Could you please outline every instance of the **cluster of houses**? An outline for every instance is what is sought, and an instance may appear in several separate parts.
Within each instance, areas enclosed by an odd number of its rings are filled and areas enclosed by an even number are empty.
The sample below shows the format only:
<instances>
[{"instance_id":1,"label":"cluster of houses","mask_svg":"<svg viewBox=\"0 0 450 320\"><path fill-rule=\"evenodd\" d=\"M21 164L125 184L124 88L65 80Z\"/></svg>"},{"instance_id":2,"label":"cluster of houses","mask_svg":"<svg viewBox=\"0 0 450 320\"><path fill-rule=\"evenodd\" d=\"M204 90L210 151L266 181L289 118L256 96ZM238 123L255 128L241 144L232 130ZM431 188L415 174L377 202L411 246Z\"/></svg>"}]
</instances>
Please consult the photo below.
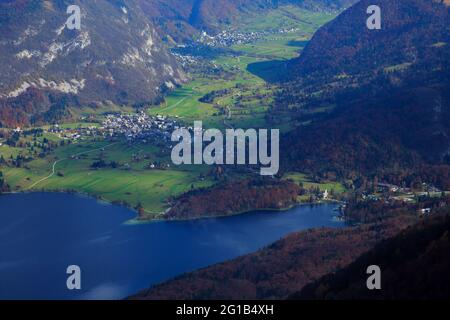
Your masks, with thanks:
<instances>
[{"instance_id":1,"label":"cluster of houses","mask_svg":"<svg viewBox=\"0 0 450 320\"><path fill-rule=\"evenodd\" d=\"M154 116L147 115L144 111L133 114L111 114L107 115L101 126L81 126L73 128L67 127L62 127L56 124L50 127L47 131L57 135L62 139L74 141L81 140L87 137L124 137L129 141L142 140L142 141L154 139L160 142L170 142L171 135L173 131L180 128L176 121L160 115Z\"/></svg>"},{"instance_id":2,"label":"cluster of houses","mask_svg":"<svg viewBox=\"0 0 450 320\"><path fill-rule=\"evenodd\" d=\"M84 137L91 137L100 135L99 128L95 126L82 127L82 126L74 128L68 127L62 127L57 124L53 124L48 130L48 132L56 134L60 138L67 140L75 141L80 140Z\"/></svg>"},{"instance_id":3,"label":"cluster of houses","mask_svg":"<svg viewBox=\"0 0 450 320\"><path fill-rule=\"evenodd\" d=\"M299 31L299 28L284 28L280 29L272 29L263 31L243 32L232 30L226 30L214 35L210 35L204 31L200 34L199 38L194 41L183 44L178 44L171 52L176 58L179 63L185 68L196 66L202 63L202 57L205 53L204 47L206 46L214 48L226 48L235 45L251 43L272 35L280 35ZM199 50L202 54L198 54Z\"/></svg>"},{"instance_id":4,"label":"cluster of houses","mask_svg":"<svg viewBox=\"0 0 450 320\"><path fill-rule=\"evenodd\" d=\"M262 31L264 32L245 32L229 31L225 30L215 35L209 35L204 31L201 35L198 41L203 44L213 47L227 47L238 44L244 44L253 42L260 39L264 36L268 35L268 32Z\"/></svg>"},{"instance_id":5,"label":"cluster of houses","mask_svg":"<svg viewBox=\"0 0 450 320\"><path fill-rule=\"evenodd\" d=\"M191 55L184 55L177 52L172 52L172 54L177 60L180 65L184 68L186 68L190 66L194 66L198 64L199 62L197 58Z\"/></svg>"},{"instance_id":6,"label":"cluster of houses","mask_svg":"<svg viewBox=\"0 0 450 320\"><path fill-rule=\"evenodd\" d=\"M229 47L233 45L245 44L254 42L270 35L277 34L283 34L290 33L298 31L298 28L284 28L282 29L277 29L261 31L246 32L242 32L230 30L224 30L219 33L215 35L209 35L204 30L197 41L201 43L213 47Z\"/></svg>"},{"instance_id":7,"label":"cluster of houses","mask_svg":"<svg viewBox=\"0 0 450 320\"><path fill-rule=\"evenodd\" d=\"M382 193L392 193L409 194L413 194L411 189L410 188L402 187L396 185L385 183L378 183L377 188L377 192ZM436 193L441 192L441 190L430 184L424 183L422 183L422 187L420 188L424 191L422 192L432 193Z\"/></svg>"},{"instance_id":8,"label":"cluster of houses","mask_svg":"<svg viewBox=\"0 0 450 320\"><path fill-rule=\"evenodd\" d=\"M106 135L111 137L116 136L124 136L129 141L138 140L157 139L160 141L170 141L172 132L180 127L176 121L161 115L151 116L142 111L135 114L126 115L120 114L111 114L106 116L106 118L103 122L103 126L100 128Z\"/></svg>"},{"instance_id":9,"label":"cluster of houses","mask_svg":"<svg viewBox=\"0 0 450 320\"><path fill-rule=\"evenodd\" d=\"M377 183L377 194L363 194L363 200L372 200L374 201L383 200L387 202L392 201L400 201L408 203L413 203L416 201L416 197L421 196L439 195L443 193L441 190L430 184L422 183L421 192L414 192L409 188L401 187L393 184L383 183ZM432 213L432 209L428 207L418 209L420 215L428 215Z\"/></svg>"}]
</instances>

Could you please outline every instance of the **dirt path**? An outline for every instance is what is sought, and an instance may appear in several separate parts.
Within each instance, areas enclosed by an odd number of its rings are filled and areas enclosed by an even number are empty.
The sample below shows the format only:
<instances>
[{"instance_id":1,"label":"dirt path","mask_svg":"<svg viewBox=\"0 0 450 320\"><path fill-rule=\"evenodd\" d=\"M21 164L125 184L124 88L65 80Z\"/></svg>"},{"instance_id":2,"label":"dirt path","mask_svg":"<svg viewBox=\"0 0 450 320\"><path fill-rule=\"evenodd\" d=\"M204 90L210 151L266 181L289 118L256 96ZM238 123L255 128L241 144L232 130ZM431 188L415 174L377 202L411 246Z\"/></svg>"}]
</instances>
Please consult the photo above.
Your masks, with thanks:
<instances>
[{"instance_id":1,"label":"dirt path","mask_svg":"<svg viewBox=\"0 0 450 320\"><path fill-rule=\"evenodd\" d=\"M52 172L48 176L41 179L37 181L27 188L26 190L30 190L40 183L54 176L56 169L56 165L61 162L69 159L72 157L80 156L81 155L90 153L109 147L118 143L118 142L114 143L113 143L100 148L95 149L74 154L72 155L68 158L61 159L54 162L52 166Z\"/></svg>"},{"instance_id":2,"label":"dirt path","mask_svg":"<svg viewBox=\"0 0 450 320\"><path fill-rule=\"evenodd\" d=\"M177 106L183 102L188 98L189 98L193 95L191 94L181 99L172 105L166 107L160 110L161 111L166 111L176 107Z\"/></svg>"}]
</instances>

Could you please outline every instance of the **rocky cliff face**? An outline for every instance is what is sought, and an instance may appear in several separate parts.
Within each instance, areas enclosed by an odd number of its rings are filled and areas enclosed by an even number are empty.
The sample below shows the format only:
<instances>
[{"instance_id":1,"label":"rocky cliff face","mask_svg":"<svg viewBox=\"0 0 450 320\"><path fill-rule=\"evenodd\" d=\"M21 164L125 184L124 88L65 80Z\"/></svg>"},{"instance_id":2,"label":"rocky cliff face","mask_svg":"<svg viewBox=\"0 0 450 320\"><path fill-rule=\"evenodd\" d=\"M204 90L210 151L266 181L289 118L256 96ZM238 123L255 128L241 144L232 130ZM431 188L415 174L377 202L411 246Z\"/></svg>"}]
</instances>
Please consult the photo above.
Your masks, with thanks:
<instances>
[{"instance_id":1,"label":"rocky cliff face","mask_svg":"<svg viewBox=\"0 0 450 320\"><path fill-rule=\"evenodd\" d=\"M157 101L162 92L184 80L184 75L178 67L174 58L166 51L154 26L137 5L135 1L80 0L76 1L54 0L41 1L35 0L8 0L0 4L0 86L0 121L5 125L33 121L33 117L63 106L78 106L109 102L121 105L129 105L151 103ZM67 14L67 7L73 4L78 5L81 9L81 22L80 29L69 30L66 23L71 14ZM40 96L42 103L37 103L36 95Z\"/></svg>"}]
</instances>

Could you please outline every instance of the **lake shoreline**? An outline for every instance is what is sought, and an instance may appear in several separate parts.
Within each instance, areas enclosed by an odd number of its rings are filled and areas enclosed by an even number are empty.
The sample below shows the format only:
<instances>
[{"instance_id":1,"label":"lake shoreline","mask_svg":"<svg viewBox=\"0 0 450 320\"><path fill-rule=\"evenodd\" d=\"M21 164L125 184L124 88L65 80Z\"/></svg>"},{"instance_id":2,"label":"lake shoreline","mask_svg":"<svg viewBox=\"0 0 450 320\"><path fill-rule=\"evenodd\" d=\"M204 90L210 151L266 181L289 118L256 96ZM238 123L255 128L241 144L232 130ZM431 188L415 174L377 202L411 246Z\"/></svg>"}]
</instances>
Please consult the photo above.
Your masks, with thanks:
<instances>
[{"instance_id":1,"label":"lake shoreline","mask_svg":"<svg viewBox=\"0 0 450 320\"><path fill-rule=\"evenodd\" d=\"M144 220L146 219L141 220L137 219L136 221L131 221L132 224L142 224L154 222L177 222L192 221L208 219L220 218L224 218L238 216L243 215L260 212L262 213L267 212L277 212L281 213L286 212L292 209L307 206L319 206L329 204L337 204L342 202L335 200L330 200L328 201L322 201L307 203L301 202L291 205L287 207L279 208L259 208L246 210L239 212L223 215L212 215L197 217L188 218L168 219L154 219Z\"/></svg>"},{"instance_id":2,"label":"lake shoreline","mask_svg":"<svg viewBox=\"0 0 450 320\"><path fill-rule=\"evenodd\" d=\"M126 225L132 225L147 224L155 222L174 222L193 221L206 219L223 218L248 214L256 212L285 212L297 207L322 205L331 203L338 204L342 203L342 201L332 199L323 201L309 202L298 202L286 207L280 208L259 208L246 210L229 214L205 216L188 218L167 219L161 218L140 218L139 215L138 210L125 202L115 201L108 200L100 196L74 190L26 190L6 192L0 193L0 197L3 195L26 194L44 193L67 194L83 196L93 199L100 203L118 206L128 209L136 214L134 218L125 222ZM155 213L155 216L160 216L166 214L164 213L171 209L169 207L165 212Z\"/></svg>"}]
</instances>

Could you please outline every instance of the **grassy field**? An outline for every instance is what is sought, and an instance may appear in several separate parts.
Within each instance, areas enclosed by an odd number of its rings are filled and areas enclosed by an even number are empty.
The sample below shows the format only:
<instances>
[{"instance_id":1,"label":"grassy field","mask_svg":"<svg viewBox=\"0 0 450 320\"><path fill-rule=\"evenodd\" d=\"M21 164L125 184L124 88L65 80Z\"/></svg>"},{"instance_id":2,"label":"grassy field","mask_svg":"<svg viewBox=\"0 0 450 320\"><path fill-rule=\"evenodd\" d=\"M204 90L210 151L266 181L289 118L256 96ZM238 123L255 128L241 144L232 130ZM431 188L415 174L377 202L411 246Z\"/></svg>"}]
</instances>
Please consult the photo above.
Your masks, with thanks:
<instances>
[{"instance_id":1,"label":"grassy field","mask_svg":"<svg viewBox=\"0 0 450 320\"><path fill-rule=\"evenodd\" d=\"M23 150L24 149L20 148L11 147L7 145L4 145L0 146L0 155L7 159L11 157L15 157L23 151Z\"/></svg>"},{"instance_id":2,"label":"grassy field","mask_svg":"<svg viewBox=\"0 0 450 320\"><path fill-rule=\"evenodd\" d=\"M146 169L146 164L158 161L164 161L168 162L168 158L157 156L157 150L152 145L130 145L121 141L114 144L107 142L96 142L92 141L60 147L50 156L27 163L27 169L7 167L1 169L13 191L36 191L40 190L55 191L74 191L95 196L111 202L122 203L135 208L140 202L151 219L167 208L167 199L194 188L206 187L212 185L213 181L206 178L199 179L200 175L205 176L210 168L203 166L170 167L163 170L153 169ZM90 165L101 157L105 162L116 161L127 166L114 169L108 168L93 170ZM139 154L146 155L146 159L136 160L132 157ZM55 161L55 174L51 175Z\"/></svg>"},{"instance_id":3,"label":"grassy field","mask_svg":"<svg viewBox=\"0 0 450 320\"><path fill-rule=\"evenodd\" d=\"M248 32L275 29L292 29L290 28L298 29L298 33L301 35L310 35L316 31L320 27L335 17L333 14L327 14L309 11L292 5L285 5L273 10L268 11L266 14L262 15L254 14L256 15L248 15L242 18L237 28Z\"/></svg>"},{"instance_id":4,"label":"grassy field","mask_svg":"<svg viewBox=\"0 0 450 320\"><path fill-rule=\"evenodd\" d=\"M342 193L346 191L344 186L338 182L324 182L316 183L312 181L310 177L302 173L291 172L284 175L283 179L289 179L299 184L303 184L303 187L307 189L312 189L319 188L323 193L326 189L329 192L333 190L336 193Z\"/></svg>"},{"instance_id":5,"label":"grassy field","mask_svg":"<svg viewBox=\"0 0 450 320\"><path fill-rule=\"evenodd\" d=\"M171 117L177 117L185 123L193 123L193 121L200 120L209 121L214 124L213 116L217 111L212 104L200 103L199 99L211 91L223 88L226 85L231 85L225 81L214 83L208 83L207 79L200 79L200 78L192 81L182 87L175 90L168 96L163 104L158 107L154 107L149 110L149 113L153 115L163 115ZM217 123L221 119L217 119Z\"/></svg>"},{"instance_id":6,"label":"grassy field","mask_svg":"<svg viewBox=\"0 0 450 320\"><path fill-rule=\"evenodd\" d=\"M252 43L232 46L236 54L224 54L213 59L211 63L220 67L232 74L232 78L228 79L207 77L201 74L191 74L192 80L170 94L162 105L150 109L149 113L171 116L177 116L186 123L191 123L196 120L203 120L206 126L223 128L224 118L229 125L242 128L255 127L261 127L265 125L265 114L272 101L273 94L277 89L276 84L268 83L267 79L279 77L285 67L284 63L288 60L296 57L314 33L320 26L334 18L335 15L311 12L292 6L283 6L278 9L269 11L266 15L248 16L242 19L239 25L232 27L246 32L276 30L288 30L289 32L268 35L262 39ZM231 93L216 99L213 104L199 102L199 99L210 92L222 89L231 89ZM238 103L237 97L241 97L246 103ZM221 108L229 111L220 113Z\"/></svg>"},{"instance_id":7,"label":"grassy field","mask_svg":"<svg viewBox=\"0 0 450 320\"><path fill-rule=\"evenodd\" d=\"M267 91L271 92L273 88L265 88L265 82L261 79L253 75L246 70L249 63L259 60L255 58L243 57L222 57L213 63L221 64L225 69L233 69L234 78L230 80L204 78L200 76L196 76L192 81L171 93L160 107L154 107L149 110L150 114L155 115L159 114L173 117L177 117L186 124L192 125L194 121L201 120L209 127L224 128L223 121L229 117L220 110L227 107L234 116L227 121L235 126L239 125L246 127L244 123L248 120L252 120L256 126L259 118L260 126L264 117L267 106L261 105L259 99L253 99L253 103L248 102L245 110L235 108L235 99L238 95L243 96L254 95L262 91ZM213 103L203 103L198 100L210 92L225 89L231 89L230 93L221 97L216 99ZM245 86L245 91L236 87Z\"/></svg>"}]
</instances>

